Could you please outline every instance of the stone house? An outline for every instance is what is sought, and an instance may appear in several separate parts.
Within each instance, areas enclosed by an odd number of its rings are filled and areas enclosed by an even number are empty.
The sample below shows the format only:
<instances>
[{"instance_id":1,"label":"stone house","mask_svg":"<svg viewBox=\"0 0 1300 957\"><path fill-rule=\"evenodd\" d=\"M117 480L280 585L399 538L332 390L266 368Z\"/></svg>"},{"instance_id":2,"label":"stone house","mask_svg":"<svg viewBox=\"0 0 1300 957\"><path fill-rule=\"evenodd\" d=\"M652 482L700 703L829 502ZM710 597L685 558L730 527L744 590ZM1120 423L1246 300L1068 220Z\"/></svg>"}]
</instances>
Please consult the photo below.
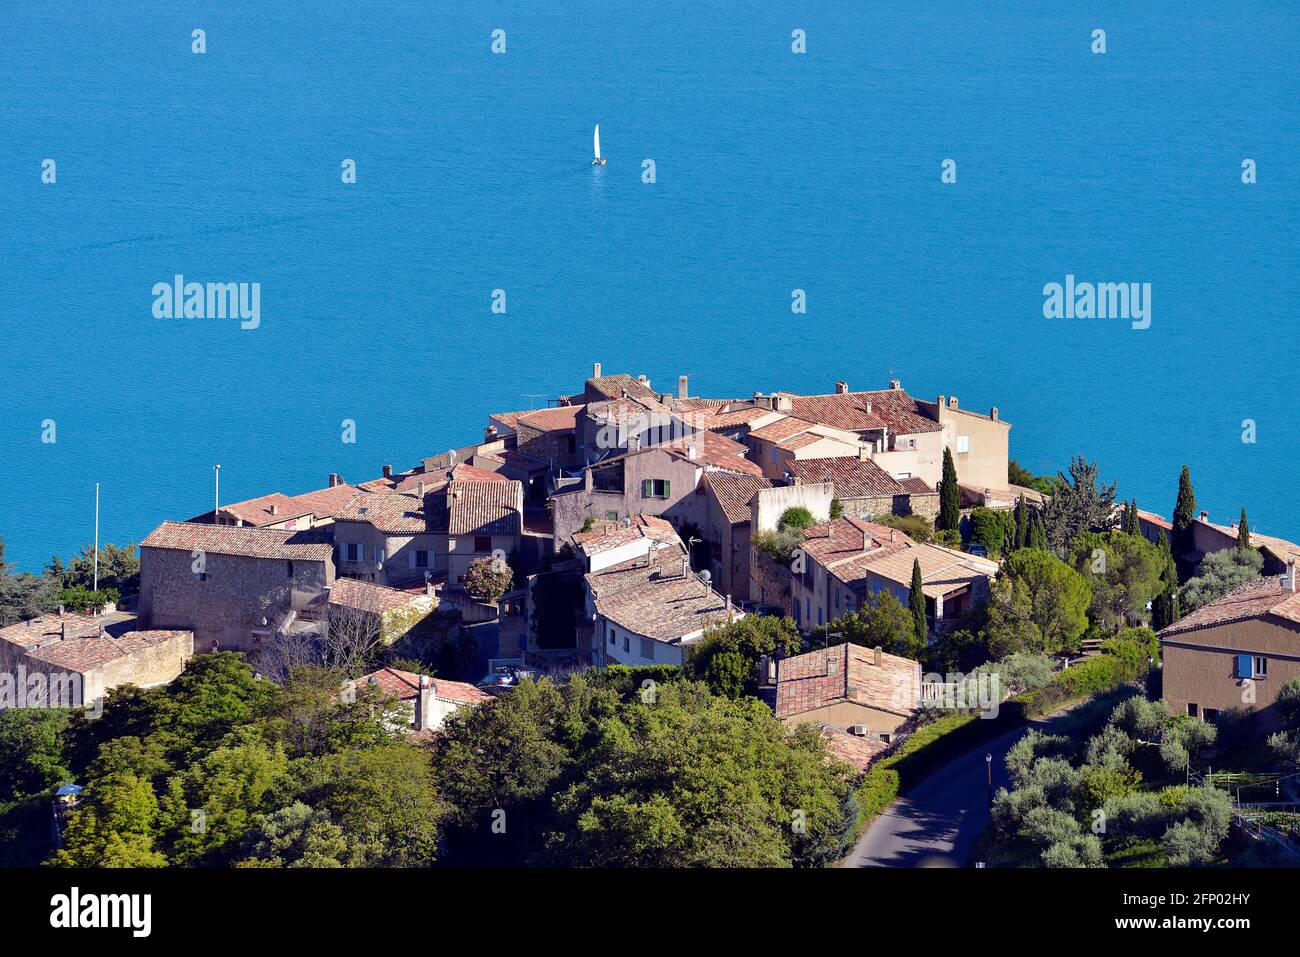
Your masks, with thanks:
<instances>
[{"instance_id":1,"label":"stone house","mask_svg":"<svg viewBox=\"0 0 1300 957\"><path fill-rule=\"evenodd\" d=\"M1227 711L1254 712L1260 730L1274 730L1280 723L1273 707L1282 686L1300 675L1300 592L1297 588L1297 566L1293 561L1283 576L1270 576L1246 583L1214 602L1196 610L1159 632L1162 658L1162 697L1174 712L1212 722Z\"/></svg>"},{"instance_id":2,"label":"stone house","mask_svg":"<svg viewBox=\"0 0 1300 957\"><path fill-rule=\"evenodd\" d=\"M289 530L301 530L331 523L333 514L355 494L357 488L337 480L338 475L332 475L330 487L294 496L287 496L277 492L240 502L219 506L214 524ZM213 513L209 511L189 521L195 522L213 522Z\"/></svg>"},{"instance_id":3,"label":"stone house","mask_svg":"<svg viewBox=\"0 0 1300 957\"><path fill-rule=\"evenodd\" d=\"M619 521L638 514L663 516L680 529L685 522L698 522L700 505L692 495L704 473L720 470L742 474L759 475L759 469L744 456L744 447L711 433L705 432L685 444L667 444L628 452L605 459L584 469L582 480L558 489L551 495L552 517L556 546L571 541L589 517L599 521Z\"/></svg>"},{"instance_id":4,"label":"stone house","mask_svg":"<svg viewBox=\"0 0 1300 957\"><path fill-rule=\"evenodd\" d=\"M235 526L164 522L140 544L140 620L148 629L192 631L195 652L222 650L248 651L292 624L300 615L317 613L323 606L327 590L334 580L335 570L331 546L308 533Z\"/></svg>"},{"instance_id":5,"label":"stone house","mask_svg":"<svg viewBox=\"0 0 1300 957\"><path fill-rule=\"evenodd\" d=\"M424 736L440 730L448 716L461 708L479 705L491 700L491 696L470 684L422 675L387 667L355 680L352 684L355 688L373 687L383 696L397 699L409 712L407 724L413 735Z\"/></svg>"},{"instance_id":6,"label":"stone house","mask_svg":"<svg viewBox=\"0 0 1300 957\"><path fill-rule=\"evenodd\" d=\"M780 479L793 472L795 463L803 461L832 459L838 457L856 457L867 448L854 433L790 416L784 417L748 432L744 440L751 458L768 478Z\"/></svg>"},{"instance_id":7,"label":"stone house","mask_svg":"<svg viewBox=\"0 0 1300 957\"><path fill-rule=\"evenodd\" d=\"M593 626L591 633L591 662L595 667L611 664L642 665L682 663L686 647L701 637L707 628L745 617L725 596L719 594L690 569L685 549L679 543L585 575L585 611Z\"/></svg>"},{"instance_id":8,"label":"stone house","mask_svg":"<svg viewBox=\"0 0 1300 957\"><path fill-rule=\"evenodd\" d=\"M439 602L430 584L426 589L417 591L404 591L366 581L339 576L328 590L327 613L329 619L355 620L377 629L382 644L390 645L402 638L438 608Z\"/></svg>"},{"instance_id":9,"label":"stone house","mask_svg":"<svg viewBox=\"0 0 1300 957\"><path fill-rule=\"evenodd\" d=\"M998 563L936 545L915 542L901 532L856 518L842 518L820 523L805 530L801 559L790 573L792 601L795 621L805 630L826 624L860 608L865 601L884 591L894 595L905 608L909 605L914 561L920 563L931 640L949 630L962 615L988 596L989 584L998 571Z\"/></svg>"},{"instance_id":10,"label":"stone house","mask_svg":"<svg viewBox=\"0 0 1300 957\"><path fill-rule=\"evenodd\" d=\"M76 615L63 613L44 615L0 630L0 652L7 668L22 664L27 676L42 675L46 705L57 707L87 706L115 687L130 684L145 688L167 684L178 676L194 653L194 637L190 631L138 630L109 635L95 620Z\"/></svg>"},{"instance_id":11,"label":"stone house","mask_svg":"<svg viewBox=\"0 0 1300 957\"><path fill-rule=\"evenodd\" d=\"M444 473L412 476L390 492L359 492L335 516L335 547L340 574L394 587L435 580L462 587L469 567L476 560L494 557L505 559L519 546L522 527L523 495L521 483L462 463Z\"/></svg>"},{"instance_id":12,"label":"stone house","mask_svg":"<svg viewBox=\"0 0 1300 957\"><path fill-rule=\"evenodd\" d=\"M866 518L892 514L897 515L917 514L930 520L938 513L938 493L919 478L895 479L864 455L859 457L847 457L791 462L791 472L796 483L831 483L844 515Z\"/></svg>"},{"instance_id":13,"label":"stone house","mask_svg":"<svg viewBox=\"0 0 1300 957\"><path fill-rule=\"evenodd\" d=\"M695 494L702 504L699 526L703 538L709 545L710 571L715 588L739 602L750 599L749 557L751 532L753 528L751 502L760 491L771 488L773 483L766 477L715 471L702 476Z\"/></svg>"},{"instance_id":14,"label":"stone house","mask_svg":"<svg viewBox=\"0 0 1300 957\"><path fill-rule=\"evenodd\" d=\"M860 736L874 738L886 742L917 714L921 705L921 668L918 662L849 643L845 643L778 660L774 714L787 727L809 722L826 725Z\"/></svg>"}]
</instances>

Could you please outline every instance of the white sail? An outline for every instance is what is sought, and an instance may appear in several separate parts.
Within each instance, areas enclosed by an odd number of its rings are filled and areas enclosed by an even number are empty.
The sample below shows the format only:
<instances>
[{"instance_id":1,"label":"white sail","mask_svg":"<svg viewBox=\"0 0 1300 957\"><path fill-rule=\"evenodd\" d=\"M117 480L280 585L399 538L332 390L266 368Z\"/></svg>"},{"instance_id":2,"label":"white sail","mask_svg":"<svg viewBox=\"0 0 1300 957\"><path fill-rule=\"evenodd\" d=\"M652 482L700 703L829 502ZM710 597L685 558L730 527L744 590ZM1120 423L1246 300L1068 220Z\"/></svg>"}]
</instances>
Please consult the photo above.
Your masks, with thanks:
<instances>
[{"instance_id":1,"label":"white sail","mask_svg":"<svg viewBox=\"0 0 1300 957\"><path fill-rule=\"evenodd\" d=\"M594 157L598 160L601 156L599 129L599 124L596 124L594 134Z\"/></svg>"}]
</instances>

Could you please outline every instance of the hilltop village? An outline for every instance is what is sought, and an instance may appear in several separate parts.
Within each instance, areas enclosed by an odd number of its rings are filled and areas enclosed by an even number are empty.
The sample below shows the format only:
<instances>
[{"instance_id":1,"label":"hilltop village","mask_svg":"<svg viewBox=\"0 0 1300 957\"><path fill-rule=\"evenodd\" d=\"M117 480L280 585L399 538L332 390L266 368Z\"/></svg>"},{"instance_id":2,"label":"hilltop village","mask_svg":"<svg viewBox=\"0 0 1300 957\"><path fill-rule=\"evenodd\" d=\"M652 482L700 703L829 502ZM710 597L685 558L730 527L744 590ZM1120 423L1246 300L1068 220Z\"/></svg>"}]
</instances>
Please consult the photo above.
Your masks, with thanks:
<instances>
[{"instance_id":1,"label":"hilltop village","mask_svg":"<svg viewBox=\"0 0 1300 957\"><path fill-rule=\"evenodd\" d=\"M164 521L139 543L138 594L76 611L64 607L0 629L0 652L28 671L74 675L85 704L125 686L165 687L209 654L237 651L262 677L281 684L301 666L323 667L399 706L411 741L436 739L456 711L494 706L524 683L612 669L653 683L686 671L726 696L759 698L789 733L810 724L829 755L868 781L872 767L897 757L940 710L972 711L952 694L969 672L1000 681L982 708L1056 688L1048 704L1077 699L1080 668L1109 669L1088 695L1139 682L1168 716L1211 726L1244 707L1258 719L1254 739L1291 732L1288 684L1300 676L1300 599L1296 587L1297 545L1249 531L1245 518L1224 526L1197 512L1186 469L1172 520L1119 499L1081 456L1057 477L1032 476L1010 458L1010 425L993 405L971 409L954 395L912 396L897 379L865 392L838 381L825 393L759 392L740 398L699 398L682 375L672 391L657 391L645 376L606 374L597 362L579 390L539 408L490 414L475 442L369 478L332 474L318 490L225 503L185 521ZM1086 863L1100 854L1081 832L1048 848L1061 863ZM1033 830L1013 814L1007 834Z\"/></svg>"}]
</instances>

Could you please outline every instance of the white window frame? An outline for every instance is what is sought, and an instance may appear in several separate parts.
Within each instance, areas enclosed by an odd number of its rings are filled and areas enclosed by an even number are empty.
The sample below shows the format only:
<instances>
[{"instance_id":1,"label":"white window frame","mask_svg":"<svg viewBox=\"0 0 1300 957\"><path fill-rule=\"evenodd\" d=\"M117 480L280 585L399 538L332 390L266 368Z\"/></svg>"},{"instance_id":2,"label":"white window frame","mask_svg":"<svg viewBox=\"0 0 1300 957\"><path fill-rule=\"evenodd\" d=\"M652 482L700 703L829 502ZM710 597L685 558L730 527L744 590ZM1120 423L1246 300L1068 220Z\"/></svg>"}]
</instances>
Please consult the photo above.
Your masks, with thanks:
<instances>
[{"instance_id":1,"label":"white window frame","mask_svg":"<svg viewBox=\"0 0 1300 957\"><path fill-rule=\"evenodd\" d=\"M965 454L969 453L970 447L970 437L966 435L958 435L955 441L955 452L958 454Z\"/></svg>"}]
</instances>

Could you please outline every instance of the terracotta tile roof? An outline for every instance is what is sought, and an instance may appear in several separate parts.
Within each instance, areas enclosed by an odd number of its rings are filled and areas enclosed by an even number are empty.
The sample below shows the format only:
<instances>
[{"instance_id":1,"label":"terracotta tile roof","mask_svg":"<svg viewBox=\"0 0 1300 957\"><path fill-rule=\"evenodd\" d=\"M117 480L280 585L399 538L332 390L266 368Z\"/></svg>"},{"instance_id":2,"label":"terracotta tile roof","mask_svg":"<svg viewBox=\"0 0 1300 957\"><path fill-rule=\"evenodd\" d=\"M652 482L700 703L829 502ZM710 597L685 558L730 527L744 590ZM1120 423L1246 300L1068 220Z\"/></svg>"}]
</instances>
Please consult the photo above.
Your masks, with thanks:
<instances>
[{"instance_id":1,"label":"terracotta tile roof","mask_svg":"<svg viewBox=\"0 0 1300 957\"><path fill-rule=\"evenodd\" d=\"M700 422L700 426L716 431L721 431L742 426L757 428L784 417L782 413L755 406L746 406L728 411L716 413Z\"/></svg>"},{"instance_id":2,"label":"terracotta tile roof","mask_svg":"<svg viewBox=\"0 0 1300 957\"><path fill-rule=\"evenodd\" d=\"M512 430L517 430L520 422L539 431L568 431L576 428L576 419L586 406L582 404L571 404L523 411L504 413L497 413L490 416L490 420L504 425Z\"/></svg>"},{"instance_id":3,"label":"terracotta tile roof","mask_svg":"<svg viewBox=\"0 0 1300 957\"><path fill-rule=\"evenodd\" d=\"M650 539L682 547L681 540L670 522L658 517L639 514L631 517L628 525L618 522L598 523L592 530L575 534L572 541L588 555L596 555L641 539Z\"/></svg>"},{"instance_id":4,"label":"terracotta tile roof","mask_svg":"<svg viewBox=\"0 0 1300 957\"><path fill-rule=\"evenodd\" d=\"M432 602L423 590L415 591L400 590L374 583L340 576L328 589L328 604L338 607L355 609L381 614L397 608Z\"/></svg>"},{"instance_id":5,"label":"terracotta tile roof","mask_svg":"<svg viewBox=\"0 0 1300 957\"><path fill-rule=\"evenodd\" d=\"M1300 593L1283 587L1280 576L1270 576L1243 584L1219 599L1190 613L1158 633L1160 638L1172 637L1206 628L1247 620L1258 619L1281 624L1300 624Z\"/></svg>"},{"instance_id":6,"label":"terracotta tile roof","mask_svg":"<svg viewBox=\"0 0 1300 957\"><path fill-rule=\"evenodd\" d=\"M806 396L789 393L778 393L791 399L791 413L799 418L850 431L862 431L885 428L895 434L910 434L941 431L941 424L922 412L922 405L900 388L875 391L838 393ZM866 411L870 402L871 413Z\"/></svg>"},{"instance_id":7,"label":"terracotta tile roof","mask_svg":"<svg viewBox=\"0 0 1300 957\"><path fill-rule=\"evenodd\" d=\"M428 514L419 495L390 492L358 492L334 517L336 521L354 521L368 523L380 532L393 535L432 533L445 530L445 525L439 527L438 510L433 514Z\"/></svg>"},{"instance_id":8,"label":"terracotta tile roof","mask_svg":"<svg viewBox=\"0 0 1300 957\"><path fill-rule=\"evenodd\" d=\"M191 551L198 549L210 554L221 554L257 558L311 561L326 561L331 556L332 548L329 544L308 541L295 531L192 523L164 522L141 542L141 548L147 547Z\"/></svg>"},{"instance_id":9,"label":"terracotta tile roof","mask_svg":"<svg viewBox=\"0 0 1300 957\"><path fill-rule=\"evenodd\" d=\"M995 562L935 545L914 542L902 532L853 517L843 517L809 527L801 546L806 554L842 582L851 586L865 582L866 576L871 574L910 589L914 561L920 562L923 579L923 593L929 597L940 597L962 587L973 585L996 575L999 566Z\"/></svg>"},{"instance_id":10,"label":"terracotta tile roof","mask_svg":"<svg viewBox=\"0 0 1300 957\"><path fill-rule=\"evenodd\" d=\"M787 463L788 470L801 481L812 484L824 482L833 482L836 497L851 498L872 496L908 494L906 488L873 462L855 457L836 457L834 458L797 460Z\"/></svg>"},{"instance_id":11,"label":"terracotta tile roof","mask_svg":"<svg viewBox=\"0 0 1300 957\"><path fill-rule=\"evenodd\" d=\"M915 476L897 480L907 493L911 495L916 495L937 494L936 489L928 485L925 480L919 477Z\"/></svg>"},{"instance_id":12,"label":"terracotta tile roof","mask_svg":"<svg viewBox=\"0 0 1300 957\"><path fill-rule=\"evenodd\" d=\"M448 484L444 492L434 498L445 506L447 513L447 533L453 535L478 534L518 535L521 529L522 487L520 482L511 480L477 481L456 480Z\"/></svg>"},{"instance_id":13,"label":"terracotta tile roof","mask_svg":"<svg viewBox=\"0 0 1300 957\"><path fill-rule=\"evenodd\" d=\"M1149 512L1139 509L1138 512L1139 519L1148 523L1155 525L1168 531L1172 531L1172 523L1156 513Z\"/></svg>"},{"instance_id":14,"label":"terracotta tile roof","mask_svg":"<svg viewBox=\"0 0 1300 957\"><path fill-rule=\"evenodd\" d=\"M65 637L74 638L98 635L100 628L99 623L93 619L83 615L67 613L62 614L52 613L33 618L0 629L0 641L25 650L56 642Z\"/></svg>"},{"instance_id":15,"label":"terracotta tile roof","mask_svg":"<svg viewBox=\"0 0 1300 957\"><path fill-rule=\"evenodd\" d=\"M691 461L704 468L722 469L741 474L761 476L763 471L757 464L745 457L746 447L725 437L709 431L700 431L687 438L649 447L659 448L679 458ZM692 458L691 449L695 452Z\"/></svg>"},{"instance_id":16,"label":"terracotta tile roof","mask_svg":"<svg viewBox=\"0 0 1300 957\"><path fill-rule=\"evenodd\" d=\"M658 396L648 385L627 374L612 374L586 380L586 394L616 399L620 397L624 391L632 398L647 398L657 400Z\"/></svg>"},{"instance_id":17,"label":"terracotta tile roof","mask_svg":"<svg viewBox=\"0 0 1300 957\"><path fill-rule=\"evenodd\" d=\"M758 491L773 487L773 481L762 476L735 474L722 471L705 473L701 480L700 489L711 494L717 501L728 521L732 524L740 524L751 520L750 502Z\"/></svg>"},{"instance_id":18,"label":"terracotta tile roof","mask_svg":"<svg viewBox=\"0 0 1300 957\"><path fill-rule=\"evenodd\" d=\"M865 772L878 757L889 749L889 745L878 739L849 733L845 730L824 724L821 727L821 736L830 755L848 764L861 772Z\"/></svg>"},{"instance_id":19,"label":"terracotta tile roof","mask_svg":"<svg viewBox=\"0 0 1300 957\"><path fill-rule=\"evenodd\" d=\"M353 486L343 484L290 497L278 492L244 501L221 506L221 511L231 515L245 524L256 527L283 522L289 519L309 514L318 520L332 516L358 489ZM212 513L204 513L203 517L208 517ZM273 515L272 506L276 510Z\"/></svg>"},{"instance_id":20,"label":"terracotta tile roof","mask_svg":"<svg viewBox=\"0 0 1300 957\"><path fill-rule=\"evenodd\" d=\"M420 675L387 667L357 679L357 686L373 684L386 694L397 698L402 701L413 701L418 695ZM491 696L471 684L439 678L432 678L432 685L436 698L466 704L474 704L490 700Z\"/></svg>"},{"instance_id":21,"label":"terracotta tile roof","mask_svg":"<svg viewBox=\"0 0 1300 957\"><path fill-rule=\"evenodd\" d=\"M727 599L701 581L693 571L683 576L684 551L673 551L668 556L648 564L643 557L584 576L593 591L597 613L632 633L668 643L676 643L709 627L743 616L737 609L728 610Z\"/></svg>"},{"instance_id":22,"label":"terracotta tile roof","mask_svg":"<svg viewBox=\"0 0 1300 957\"><path fill-rule=\"evenodd\" d=\"M915 713L920 703L921 670L918 662L881 652L878 665L875 650L846 643L780 660L777 667L776 717L785 718L840 702L850 701L892 714L907 717Z\"/></svg>"},{"instance_id":23,"label":"terracotta tile roof","mask_svg":"<svg viewBox=\"0 0 1300 957\"><path fill-rule=\"evenodd\" d=\"M815 426L814 422L800 418L787 415L753 430L748 434L754 438L770 442L777 443L807 431Z\"/></svg>"},{"instance_id":24,"label":"terracotta tile roof","mask_svg":"<svg viewBox=\"0 0 1300 957\"><path fill-rule=\"evenodd\" d=\"M28 657L54 667L84 674L106 663L131 656L173 639L179 636L190 635L189 631L155 630L141 630L123 633L120 637L86 637L63 640L27 652Z\"/></svg>"}]
</instances>

